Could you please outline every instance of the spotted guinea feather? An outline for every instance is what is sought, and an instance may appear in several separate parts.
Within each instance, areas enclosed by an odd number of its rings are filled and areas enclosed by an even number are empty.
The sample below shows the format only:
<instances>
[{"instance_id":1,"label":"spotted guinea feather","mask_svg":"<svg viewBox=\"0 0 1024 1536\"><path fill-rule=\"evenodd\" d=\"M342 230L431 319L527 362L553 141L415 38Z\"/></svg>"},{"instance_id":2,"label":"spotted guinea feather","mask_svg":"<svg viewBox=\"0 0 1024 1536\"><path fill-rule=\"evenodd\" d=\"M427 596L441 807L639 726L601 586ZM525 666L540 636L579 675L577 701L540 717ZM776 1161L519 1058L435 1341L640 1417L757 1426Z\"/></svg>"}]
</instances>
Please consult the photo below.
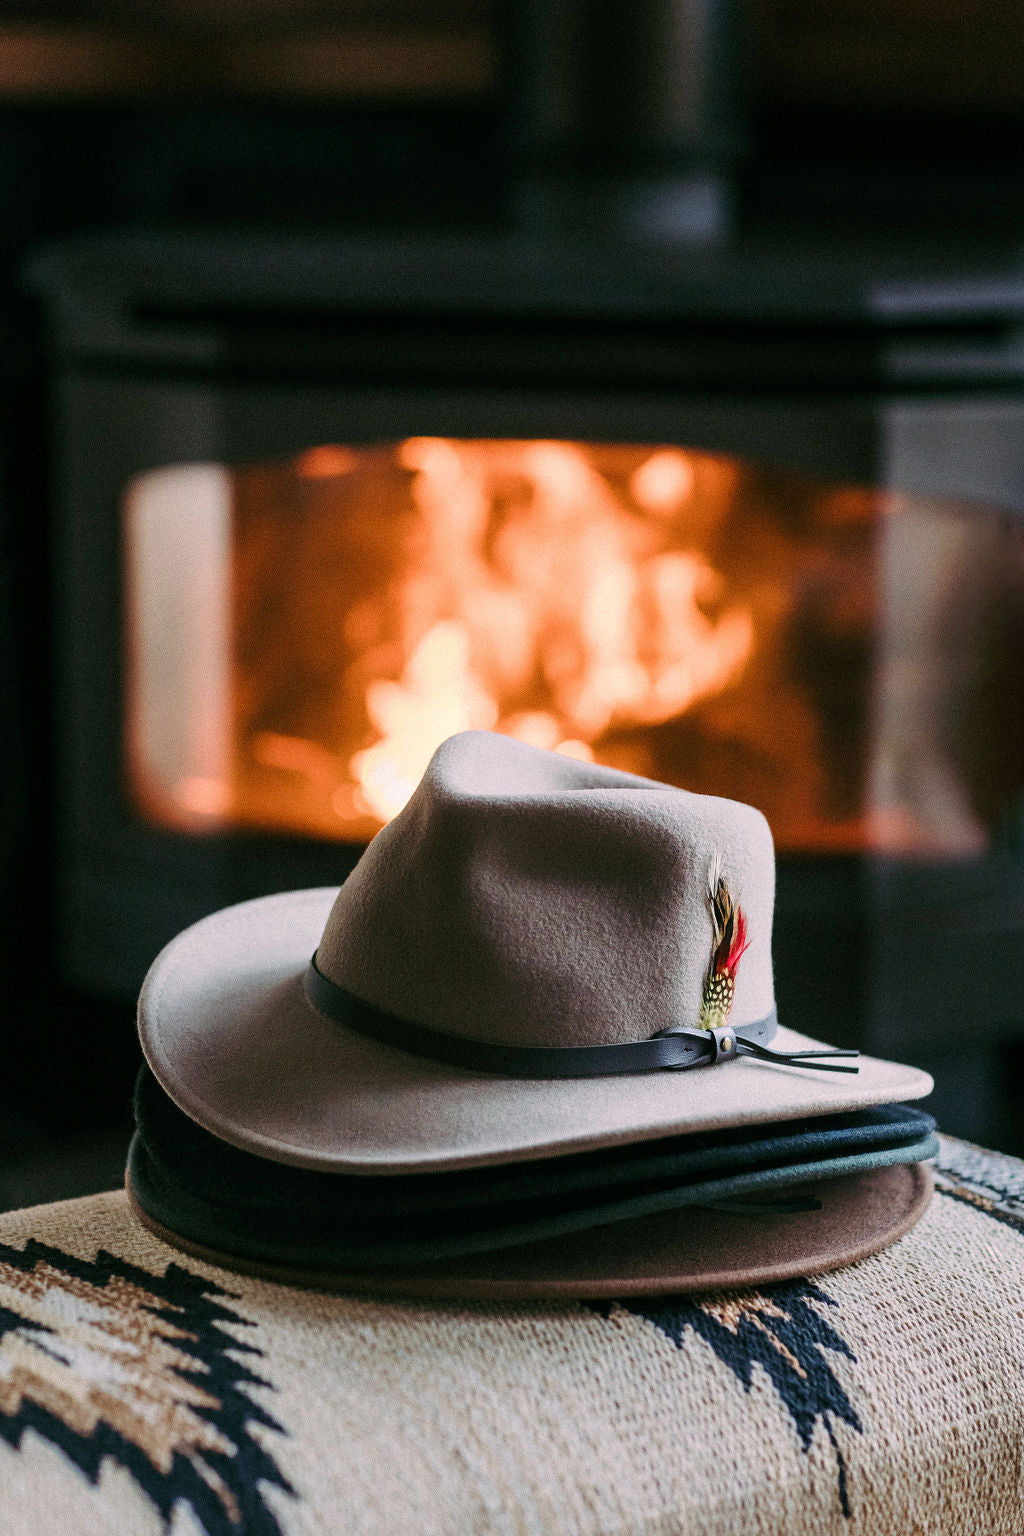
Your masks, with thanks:
<instances>
[{"instance_id":1,"label":"spotted guinea feather","mask_svg":"<svg viewBox=\"0 0 1024 1536\"><path fill-rule=\"evenodd\" d=\"M711 957L703 988L699 1026L706 1029L720 1028L726 1021L732 1006L737 965L749 942L745 915L735 903L722 874L720 856L716 854L711 861L708 874L707 896L712 923L713 936Z\"/></svg>"}]
</instances>

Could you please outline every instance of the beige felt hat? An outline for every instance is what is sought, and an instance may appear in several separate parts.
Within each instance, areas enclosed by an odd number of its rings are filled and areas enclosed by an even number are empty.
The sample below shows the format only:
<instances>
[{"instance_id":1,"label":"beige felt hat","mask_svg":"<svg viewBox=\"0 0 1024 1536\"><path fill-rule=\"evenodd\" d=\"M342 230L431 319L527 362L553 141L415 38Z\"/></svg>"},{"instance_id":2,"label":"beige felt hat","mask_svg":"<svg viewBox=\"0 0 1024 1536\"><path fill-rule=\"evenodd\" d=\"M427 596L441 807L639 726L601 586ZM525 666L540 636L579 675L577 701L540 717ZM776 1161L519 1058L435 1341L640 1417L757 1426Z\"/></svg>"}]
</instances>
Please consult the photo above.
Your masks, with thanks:
<instances>
[{"instance_id":1,"label":"beige felt hat","mask_svg":"<svg viewBox=\"0 0 1024 1536\"><path fill-rule=\"evenodd\" d=\"M444 742L404 811L377 835L343 887L272 895L215 913L179 935L154 961L139 999L139 1028L147 1061L167 1094L202 1127L243 1150L298 1167L358 1174L430 1172L550 1156L680 1134L828 1114L927 1095L932 1080L917 1069L861 1056L855 1074L818 1042L776 1024L771 966L774 854L768 825L757 810L532 748L501 736L471 731Z\"/></svg>"}]
</instances>

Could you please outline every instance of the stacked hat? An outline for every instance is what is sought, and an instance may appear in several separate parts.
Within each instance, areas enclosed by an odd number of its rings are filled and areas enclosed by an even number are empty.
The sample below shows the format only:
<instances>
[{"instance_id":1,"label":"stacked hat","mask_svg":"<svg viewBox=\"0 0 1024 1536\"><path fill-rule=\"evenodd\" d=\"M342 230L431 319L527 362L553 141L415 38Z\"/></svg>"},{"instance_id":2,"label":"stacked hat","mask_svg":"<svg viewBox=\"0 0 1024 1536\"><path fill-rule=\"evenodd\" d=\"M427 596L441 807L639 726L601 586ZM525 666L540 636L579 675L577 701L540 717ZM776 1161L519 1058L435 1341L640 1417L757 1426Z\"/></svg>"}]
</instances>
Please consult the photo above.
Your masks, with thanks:
<instances>
[{"instance_id":1,"label":"stacked hat","mask_svg":"<svg viewBox=\"0 0 1024 1536\"><path fill-rule=\"evenodd\" d=\"M608 1296L749 1284L827 1271L897 1240L924 1212L932 1188L925 1161L936 1152L933 1120L907 1104L931 1091L926 1073L826 1045L777 1023L770 964L775 862L769 826L755 809L539 750L495 734L470 732L444 742L404 811L377 835L341 889L294 891L233 906L185 930L155 960L139 998L139 1026L147 1063L140 1080L127 1187L140 1219L175 1246L228 1267L328 1288L455 1297Z\"/></svg>"}]
</instances>

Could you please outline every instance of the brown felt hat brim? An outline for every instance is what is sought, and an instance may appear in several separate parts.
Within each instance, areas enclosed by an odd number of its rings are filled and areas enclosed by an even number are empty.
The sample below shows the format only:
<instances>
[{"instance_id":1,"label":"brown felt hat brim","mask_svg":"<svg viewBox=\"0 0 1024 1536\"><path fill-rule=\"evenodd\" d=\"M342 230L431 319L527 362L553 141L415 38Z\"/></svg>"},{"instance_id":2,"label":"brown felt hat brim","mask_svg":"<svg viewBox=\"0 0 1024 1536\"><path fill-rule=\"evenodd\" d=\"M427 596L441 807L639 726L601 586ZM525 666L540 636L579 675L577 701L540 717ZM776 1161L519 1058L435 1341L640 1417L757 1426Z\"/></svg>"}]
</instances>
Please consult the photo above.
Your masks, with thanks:
<instances>
[{"instance_id":1,"label":"brown felt hat brim","mask_svg":"<svg viewBox=\"0 0 1024 1536\"><path fill-rule=\"evenodd\" d=\"M355 1174L432 1172L572 1153L674 1135L782 1121L922 1098L932 1090L932 1079L914 1068L862 1055L857 1076L739 1060L717 1068L571 1080L513 1080L439 1064L371 1040L316 1012L303 996L302 976L321 935L337 891L323 888L260 898L216 913L181 933L155 960L139 997L139 1029L144 1052L155 1077L177 1106L212 1134L250 1153L294 1166ZM816 1043L783 1027L773 1043L782 1051L805 1049Z\"/></svg>"},{"instance_id":2,"label":"brown felt hat brim","mask_svg":"<svg viewBox=\"0 0 1024 1536\"><path fill-rule=\"evenodd\" d=\"M913 1163L802 1185L798 1193L820 1202L819 1210L751 1215L692 1207L624 1221L493 1253L419 1267L414 1271L356 1275L243 1260L180 1237L146 1215L128 1182L128 1195L137 1216L161 1240L193 1257L227 1269L281 1283L325 1291L444 1300L594 1299L742 1288L829 1272L874 1254L901 1238L924 1214L934 1189L929 1167Z\"/></svg>"}]
</instances>

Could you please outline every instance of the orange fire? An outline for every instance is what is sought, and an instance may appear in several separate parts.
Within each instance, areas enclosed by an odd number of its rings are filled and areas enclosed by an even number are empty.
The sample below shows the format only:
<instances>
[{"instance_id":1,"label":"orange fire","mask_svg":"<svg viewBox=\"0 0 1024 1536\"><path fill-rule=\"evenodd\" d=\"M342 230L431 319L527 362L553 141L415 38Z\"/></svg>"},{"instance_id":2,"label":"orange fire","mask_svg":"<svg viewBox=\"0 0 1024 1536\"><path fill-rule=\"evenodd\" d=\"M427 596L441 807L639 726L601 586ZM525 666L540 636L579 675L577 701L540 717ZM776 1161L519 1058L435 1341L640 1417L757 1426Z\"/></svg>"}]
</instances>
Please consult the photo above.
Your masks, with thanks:
<instances>
[{"instance_id":1,"label":"orange fire","mask_svg":"<svg viewBox=\"0 0 1024 1536\"><path fill-rule=\"evenodd\" d=\"M722 690L741 670L754 644L750 609L733 604L711 618L705 605L720 601L722 580L697 551L651 547L647 527L595 469L580 446L562 443L462 443L413 438L399 448L399 461L414 474L410 493L419 515L416 562L400 576L389 598L400 616L405 663L398 679L371 679L366 688L366 713L379 737L348 761L366 806L384 821L403 807L440 741L459 729L493 729L554 749L590 756L595 742L612 728L658 724L682 713L699 697ZM666 492L685 501L693 483L687 460L679 451L662 450L632 474L666 505Z\"/></svg>"},{"instance_id":2,"label":"orange fire","mask_svg":"<svg viewBox=\"0 0 1024 1536\"><path fill-rule=\"evenodd\" d=\"M899 531L912 511L887 508L869 492L827 487L678 447L415 437L390 447L313 446L289 464L165 469L134 483L126 500L129 666L129 772L134 795L152 819L193 830L232 823L362 841L403 808L439 742L460 729L493 729L542 747L760 805L783 847L976 846L982 831L966 794L940 797L920 786L956 780L948 740L921 749L923 724L954 715L949 698L920 691L948 606L943 596L919 595L908 636L877 608L910 589ZM956 549L963 519L917 506L938 552Z\"/></svg>"}]
</instances>

